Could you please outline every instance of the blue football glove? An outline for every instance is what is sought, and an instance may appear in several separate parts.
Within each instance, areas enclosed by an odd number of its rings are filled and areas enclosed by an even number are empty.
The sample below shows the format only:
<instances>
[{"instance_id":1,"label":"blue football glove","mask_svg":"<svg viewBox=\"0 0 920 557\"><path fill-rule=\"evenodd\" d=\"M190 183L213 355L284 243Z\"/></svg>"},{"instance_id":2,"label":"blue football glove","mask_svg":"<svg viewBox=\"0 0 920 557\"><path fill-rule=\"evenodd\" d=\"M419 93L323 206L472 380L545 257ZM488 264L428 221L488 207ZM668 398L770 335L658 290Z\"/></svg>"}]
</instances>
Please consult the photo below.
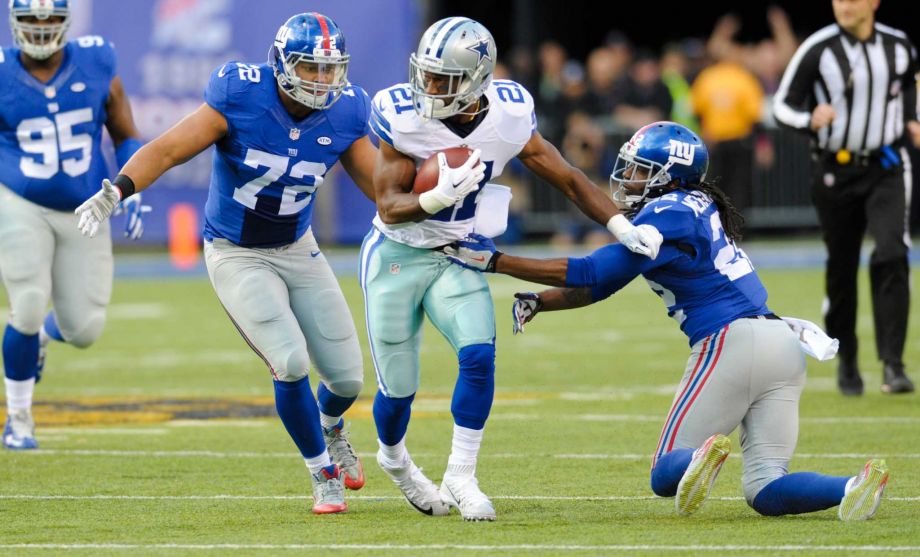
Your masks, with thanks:
<instances>
[{"instance_id":1,"label":"blue football glove","mask_svg":"<svg viewBox=\"0 0 920 557\"><path fill-rule=\"evenodd\" d=\"M523 333L525 324L532 320L535 316L543 307L543 302L538 294L531 292L517 293L514 295L516 299L512 306L513 328L513 334Z\"/></svg>"},{"instance_id":2,"label":"blue football glove","mask_svg":"<svg viewBox=\"0 0 920 557\"><path fill-rule=\"evenodd\" d=\"M451 261L467 268L482 272L495 272L495 267L498 259L502 254L491 239L476 233L472 233L464 239L444 248L443 251Z\"/></svg>"},{"instance_id":3,"label":"blue football glove","mask_svg":"<svg viewBox=\"0 0 920 557\"><path fill-rule=\"evenodd\" d=\"M115 215L125 213L125 229L124 236L136 241L142 236L144 228L142 215L151 211L151 206L142 204L142 197L140 193L136 193L122 201L115 209L113 213Z\"/></svg>"}]
</instances>

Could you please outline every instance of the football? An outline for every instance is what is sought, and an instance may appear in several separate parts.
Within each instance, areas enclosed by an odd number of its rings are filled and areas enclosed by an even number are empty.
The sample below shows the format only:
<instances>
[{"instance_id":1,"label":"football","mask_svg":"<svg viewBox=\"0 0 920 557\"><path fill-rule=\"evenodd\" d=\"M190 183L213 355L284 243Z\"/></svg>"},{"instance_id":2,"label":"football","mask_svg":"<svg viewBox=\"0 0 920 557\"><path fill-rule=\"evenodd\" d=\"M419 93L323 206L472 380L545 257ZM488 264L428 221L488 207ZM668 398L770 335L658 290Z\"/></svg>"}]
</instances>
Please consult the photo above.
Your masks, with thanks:
<instances>
[{"instance_id":1,"label":"football","mask_svg":"<svg viewBox=\"0 0 920 557\"><path fill-rule=\"evenodd\" d=\"M434 188L438 184L439 170L437 156L437 151L427 159L419 166L415 177L412 191L417 194L421 194ZM445 153L448 164L451 168L457 168L466 162L473 150L466 147L454 147L439 151Z\"/></svg>"}]
</instances>

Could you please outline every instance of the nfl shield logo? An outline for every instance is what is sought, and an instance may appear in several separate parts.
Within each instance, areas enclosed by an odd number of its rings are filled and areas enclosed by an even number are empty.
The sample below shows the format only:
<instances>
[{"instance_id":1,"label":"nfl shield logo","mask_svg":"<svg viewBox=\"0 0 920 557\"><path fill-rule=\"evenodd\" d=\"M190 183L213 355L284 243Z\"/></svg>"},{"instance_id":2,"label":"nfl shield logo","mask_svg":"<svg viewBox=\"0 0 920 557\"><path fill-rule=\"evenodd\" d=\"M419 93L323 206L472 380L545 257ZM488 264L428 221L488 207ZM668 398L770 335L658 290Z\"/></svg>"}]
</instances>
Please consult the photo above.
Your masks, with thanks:
<instances>
[{"instance_id":1,"label":"nfl shield logo","mask_svg":"<svg viewBox=\"0 0 920 557\"><path fill-rule=\"evenodd\" d=\"M394 275L395 275L399 274L400 270L400 266L401 267L399 263L392 263L390 266L390 273Z\"/></svg>"},{"instance_id":2,"label":"nfl shield logo","mask_svg":"<svg viewBox=\"0 0 920 557\"><path fill-rule=\"evenodd\" d=\"M289 135L290 139L295 141L299 139L301 133L300 130L296 128L292 128Z\"/></svg>"}]
</instances>

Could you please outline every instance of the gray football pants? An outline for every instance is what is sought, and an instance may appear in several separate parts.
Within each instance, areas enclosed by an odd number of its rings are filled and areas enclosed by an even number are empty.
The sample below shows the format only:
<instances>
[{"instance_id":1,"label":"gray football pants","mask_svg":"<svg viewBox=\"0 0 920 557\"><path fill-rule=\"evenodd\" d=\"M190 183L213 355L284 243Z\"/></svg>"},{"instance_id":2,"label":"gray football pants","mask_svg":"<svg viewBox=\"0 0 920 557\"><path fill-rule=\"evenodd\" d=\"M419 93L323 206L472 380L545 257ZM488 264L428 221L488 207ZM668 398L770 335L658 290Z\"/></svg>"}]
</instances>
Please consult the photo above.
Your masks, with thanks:
<instances>
[{"instance_id":1,"label":"gray football pants","mask_svg":"<svg viewBox=\"0 0 920 557\"><path fill-rule=\"evenodd\" d=\"M658 458L675 449L687 448L696 449L709 437L717 433L728 435L739 425L743 462L742 482L746 499L750 503L767 483L788 473L788 465L795 448L798 432L798 405L805 379L805 361L797 337L782 320L739 319L694 345L687 366L658 442L653 461L653 467Z\"/></svg>"},{"instance_id":2,"label":"gray football pants","mask_svg":"<svg viewBox=\"0 0 920 557\"><path fill-rule=\"evenodd\" d=\"M85 348L98 339L105 325L106 309L111 297L113 276L113 260L109 221L102 222L95 238L84 237L77 227L77 217L70 211L55 211L30 202L0 184L0 270L10 303L10 325L22 334L31 335L38 333L43 323L50 302L53 306L58 326L65 340L76 347Z\"/></svg>"},{"instance_id":3,"label":"gray football pants","mask_svg":"<svg viewBox=\"0 0 920 557\"><path fill-rule=\"evenodd\" d=\"M220 301L232 321L249 345L266 363L275 380L292 382L307 376L312 359L324 383L336 395L348 398L357 396L363 385L363 363L354 322L341 290L324 256L319 250L311 230L291 245L271 249L243 248L223 239L206 242L204 250L209 276Z\"/></svg>"}]
</instances>

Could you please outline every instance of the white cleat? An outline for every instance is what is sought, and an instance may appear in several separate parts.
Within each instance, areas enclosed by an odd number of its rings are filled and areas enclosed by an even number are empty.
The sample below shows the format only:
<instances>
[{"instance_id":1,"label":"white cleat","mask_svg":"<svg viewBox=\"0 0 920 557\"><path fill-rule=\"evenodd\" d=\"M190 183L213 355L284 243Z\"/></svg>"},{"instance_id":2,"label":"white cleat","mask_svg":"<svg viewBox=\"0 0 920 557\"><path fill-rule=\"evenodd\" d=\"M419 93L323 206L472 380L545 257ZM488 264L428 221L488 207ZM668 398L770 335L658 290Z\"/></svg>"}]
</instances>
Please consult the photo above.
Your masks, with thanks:
<instances>
[{"instance_id":1,"label":"white cleat","mask_svg":"<svg viewBox=\"0 0 920 557\"><path fill-rule=\"evenodd\" d=\"M675 500L676 508L680 515L690 515L697 511L705 501L719 472L731 449L731 443L729 438L721 434L716 434L707 439L701 447L694 451L692 459L679 483Z\"/></svg>"},{"instance_id":2,"label":"white cleat","mask_svg":"<svg viewBox=\"0 0 920 557\"><path fill-rule=\"evenodd\" d=\"M2 444L6 449L15 450L26 450L37 449L38 445L35 439L34 433L35 425L31 413L28 409L24 409L15 411L9 414L2 435Z\"/></svg>"},{"instance_id":3,"label":"white cleat","mask_svg":"<svg viewBox=\"0 0 920 557\"><path fill-rule=\"evenodd\" d=\"M464 520L469 521L496 521L496 514L493 504L489 499L480 489L476 477L471 474L452 474L448 472L444 476L440 490L441 497L446 504L459 510Z\"/></svg>"},{"instance_id":4,"label":"white cleat","mask_svg":"<svg viewBox=\"0 0 920 557\"><path fill-rule=\"evenodd\" d=\"M430 516L444 516L448 514L450 509L442 500L436 485L424 475L420 469L409 458L403 467L391 468L384 466L382 452L378 451L377 456L378 463L387 476L396 484L409 504L420 513Z\"/></svg>"},{"instance_id":5,"label":"white cleat","mask_svg":"<svg viewBox=\"0 0 920 557\"><path fill-rule=\"evenodd\" d=\"M861 520L866 520L874 516L880 504L883 493L889 478L889 471L884 459L872 459L866 463L865 467L855 479L850 487L846 492L838 508L838 516L842 521Z\"/></svg>"}]
</instances>

